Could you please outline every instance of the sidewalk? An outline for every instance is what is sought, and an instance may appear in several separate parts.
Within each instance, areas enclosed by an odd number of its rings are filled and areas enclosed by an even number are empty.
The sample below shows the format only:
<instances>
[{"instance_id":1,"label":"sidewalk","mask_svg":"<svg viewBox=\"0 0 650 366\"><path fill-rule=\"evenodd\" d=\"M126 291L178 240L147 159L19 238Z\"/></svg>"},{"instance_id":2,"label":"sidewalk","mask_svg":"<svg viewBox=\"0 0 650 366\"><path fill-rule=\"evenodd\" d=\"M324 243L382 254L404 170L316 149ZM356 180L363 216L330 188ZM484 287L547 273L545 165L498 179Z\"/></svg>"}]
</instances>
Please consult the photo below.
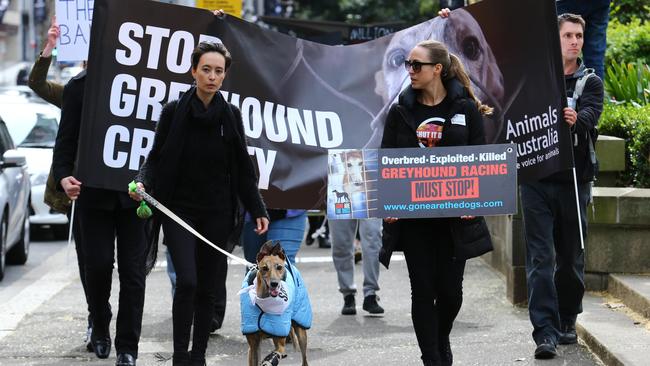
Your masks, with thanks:
<instances>
[{"instance_id":1,"label":"sidewalk","mask_svg":"<svg viewBox=\"0 0 650 366\"><path fill-rule=\"evenodd\" d=\"M329 250L311 247L302 247L299 257L306 261L298 264L309 290L314 312L313 328L309 332L308 359L311 365L419 365L419 351L410 318L410 291L405 261L401 260L393 262L389 271L382 270L380 280L382 288L379 295L386 312L385 317L367 317L361 309L362 295L357 295L357 316L341 316L342 296L337 292L336 275L329 257ZM479 259L468 262L465 278L465 300L452 334L452 347L456 365L601 365L583 346L559 346L560 357L550 361L537 361L533 359L534 344L530 335L532 329L525 309L515 308L506 300L503 280ZM81 341L85 332L85 305L80 284L74 278L70 283L24 318L15 331L0 339L0 365L114 365L115 359L114 352L108 360L99 360L91 353L86 353ZM156 352L169 357L172 351L171 294L165 268L159 267L148 277L146 300L138 365L171 365L171 361L164 363L156 360ZM228 308L223 328L211 337L208 352L208 365L246 365L247 344L239 329L239 305L236 293L243 278L244 267L238 265L231 265L228 279ZM289 356L280 365L299 365L299 351L295 352L289 347ZM116 316L118 283L115 279L112 300ZM356 278L358 287L362 287L361 267L357 266ZM271 341L264 341L262 351L263 355L271 351Z\"/></svg>"}]
</instances>

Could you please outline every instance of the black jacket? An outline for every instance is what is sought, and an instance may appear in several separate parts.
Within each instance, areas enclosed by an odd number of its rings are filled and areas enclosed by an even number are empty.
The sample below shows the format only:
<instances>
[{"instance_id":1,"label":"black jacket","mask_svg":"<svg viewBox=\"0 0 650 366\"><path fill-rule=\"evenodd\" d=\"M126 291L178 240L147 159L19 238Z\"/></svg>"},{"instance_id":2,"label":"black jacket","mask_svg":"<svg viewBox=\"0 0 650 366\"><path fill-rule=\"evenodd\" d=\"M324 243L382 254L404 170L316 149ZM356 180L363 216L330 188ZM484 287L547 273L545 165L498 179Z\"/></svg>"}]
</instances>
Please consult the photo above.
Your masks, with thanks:
<instances>
[{"instance_id":1,"label":"black jacket","mask_svg":"<svg viewBox=\"0 0 650 366\"><path fill-rule=\"evenodd\" d=\"M594 74L587 79L586 83L580 98L576 101L577 121L571 129L572 135L572 141L577 141L577 145L573 143L573 150L574 162L576 170L576 177L579 183L586 183L594 180L596 172L594 167L591 162L590 152L588 140L588 134L591 134L593 145L597 136L596 130L597 124L603 109L604 91L602 80ZM585 75L586 67L578 58L579 68L574 74L565 76L565 81L567 97L572 97L578 79ZM563 183L573 183L573 176L571 170L565 170L551 175L542 180L547 181Z\"/></svg>"},{"instance_id":2,"label":"black jacket","mask_svg":"<svg viewBox=\"0 0 650 366\"><path fill-rule=\"evenodd\" d=\"M189 104L197 89L193 87L184 94L179 100L167 103L162 110L156 129L153 146L145 162L139 171L135 181L142 182L147 190L163 204L167 203L174 191L178 168L182 162L180 158L183 150L184 139L187 117L190 112ZM265 206L258 189L256 173L248 153L241 115L237 107L224 101L226 107L221 115L224 134L224 142L228 165L230 188L232 195L232 206L234 210L233 225L234 229L228 240L227 249L231 250L239 240L243 219L244 207L254 218L268 217ZM160 225L159 215L155 214L153 220L153 228L151 240L157 241L157 237ZM223 98L220 93L216 93L215 98Z\"/></svg>"},{"instance_id":3,"label":"black jacket","mask_svg":"<svg viewBox=\"0 0 650 366\"><path fill-rule=\"evenodd\" d=\"M86 71L82 72L71 79L65 86L63 92L61 119L53 153L52 170L58 191L64 191L60 184L61 179L75 174L75 166L77 155L83 103ZM98 209L109 210L120 208L136 207L137 203L131 199L126 192L122 192L85 186L82 179L82 187L77 202L79 206L89 207Z\"/></svg>"},{"instance_id":4,"label":"black jacket","mask_svg":"<svg viewBox=\"0 0 650 366\"><path fill-rule=\"evenodd\" d=\"M467 91L458 80L454 78L445 83L447 95L452 101L450 116L460 113L466 115L466 126L452 124L449 118L444 122L443 137L437 146L449 146L480 145L486 143L482 117L479 112L476 104L468 95ZM393 105L388 113L381 145L381 148L410 148L419 146L416 132L417 124L411 111L417 100L418 92L409 86L400 95L397 103ZM450 219L451 224L450 229L454 241L455 257L462 259L470 258L484 253L487 246L491 250L492 245L485 221L482 216L469 220L463 220L459 218ZM388 268L392 252L403 250L403 244L400 240L400 232L401 220L394 223L384 223L383 227L382 246L380 253L380 262Z\"/></svg>"}]
</instances>

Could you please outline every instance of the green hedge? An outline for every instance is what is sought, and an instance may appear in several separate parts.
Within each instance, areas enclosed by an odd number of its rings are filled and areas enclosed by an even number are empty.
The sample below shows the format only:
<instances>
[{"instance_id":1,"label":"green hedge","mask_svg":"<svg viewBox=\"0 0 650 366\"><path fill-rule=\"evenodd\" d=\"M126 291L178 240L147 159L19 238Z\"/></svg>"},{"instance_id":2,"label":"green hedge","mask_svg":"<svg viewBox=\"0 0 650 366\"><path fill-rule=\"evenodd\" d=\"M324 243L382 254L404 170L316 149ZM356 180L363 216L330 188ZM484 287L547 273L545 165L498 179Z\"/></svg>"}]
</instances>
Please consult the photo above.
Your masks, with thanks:
<instances>
[{"instance_id":1,"label":"green hedge","mask_svg":"<svg viewBox=\"0 0 650 366\"><path fill-rule=\"evenodd\" d=\"M623 105L605 104L603 112L598 125L598 129L600 134L613 136L625 139L626 143L626 170L619 177L619 184L626 186L632 186L640 188L650 188L650 105L646 105L639 107L628 105Z\"/></svg>"},{"instance_id":2,"label":"green hedge","mask_svg":"<svg viewBox=\"0 0 650 366\"><path fill-rule=\"evenodd\" d=\"M650 65L650 22L642 22L638 19L634 19L626 24L621 23L616 20L611 20L608 27L607 34L607 47L605 57L605 66L611 65L614 62L618 64L622 62L626 63L634 63L638 60L647 65Z\"/></svg>"},{"instance_id":3,"label":"green hedge","mask_svg":"<svg viewBox=\"0 0 650 366\"><path fill-rule=\"evenodd\" d=\"M610 19L614 20L615 19L623 23L627 23L636 18L646 21L650 20L650 5L647 0L617 0L610 5Z\"/></svg>"}]
</instances>

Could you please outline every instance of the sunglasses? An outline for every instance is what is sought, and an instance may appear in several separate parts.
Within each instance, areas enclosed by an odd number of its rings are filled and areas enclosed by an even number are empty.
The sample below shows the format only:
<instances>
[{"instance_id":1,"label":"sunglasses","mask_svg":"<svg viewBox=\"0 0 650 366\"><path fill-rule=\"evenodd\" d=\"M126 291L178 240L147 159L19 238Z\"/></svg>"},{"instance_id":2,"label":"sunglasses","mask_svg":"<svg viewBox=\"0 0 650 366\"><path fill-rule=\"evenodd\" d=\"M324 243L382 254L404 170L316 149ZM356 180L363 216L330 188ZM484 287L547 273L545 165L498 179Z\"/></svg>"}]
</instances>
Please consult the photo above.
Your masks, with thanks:
<instances>
[{"instance_id":1,"label":"sunglasses","mask_svg":"<svg viewBox=\"0 0 650 366\"><path fill-rule=\"evenodd\" d=\"M410 67L412 69L414 73L416 73L420 72L423 65L434 65L437 63L425 62L415 61L405 60L404 62L404 66L407 72L408 71Z\"/></svg>"}]
</instances>

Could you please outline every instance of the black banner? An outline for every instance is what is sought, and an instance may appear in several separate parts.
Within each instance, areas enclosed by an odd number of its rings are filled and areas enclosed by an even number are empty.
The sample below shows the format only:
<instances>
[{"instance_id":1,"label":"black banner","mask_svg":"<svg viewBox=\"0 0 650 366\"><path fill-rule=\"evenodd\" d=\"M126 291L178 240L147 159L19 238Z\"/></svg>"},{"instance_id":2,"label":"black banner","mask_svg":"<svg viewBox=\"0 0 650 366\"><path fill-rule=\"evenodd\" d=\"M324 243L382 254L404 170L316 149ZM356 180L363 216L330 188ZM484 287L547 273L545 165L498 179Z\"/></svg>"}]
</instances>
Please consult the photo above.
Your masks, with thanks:
<instances>
[{"instance_id":1,"label":"black banner","mask_svg":"<svg viewBox=\"0 0 650 366\"><path fill-rule=\"evenodd\" d=\"M95 0L94 10L78 166L78 175L88 186L124 190L151 148L155 124L163 104L174 99L191 84L190 54L196 44L205 39L222 41L233 54L233 62L222 88L226 99L241 109L250 152L259 170L261 190L270 208L313 208L325 206L327 171L327 149L378 148L381 139L386 111L409 81L403 62L411 48L422 39L441 40L463 60L478 97L496 110L494 116L484 118L488 143L517 142L519 181L533 180L571 166L571 150L568 129L561 119L561 111L566 102L554 1L487 0L452 13L449 19L437 18L379 39L351 46L325 46L263 29L234 17L216 19L210 11L143 0Z\"/></svg>"}]
</instances>

